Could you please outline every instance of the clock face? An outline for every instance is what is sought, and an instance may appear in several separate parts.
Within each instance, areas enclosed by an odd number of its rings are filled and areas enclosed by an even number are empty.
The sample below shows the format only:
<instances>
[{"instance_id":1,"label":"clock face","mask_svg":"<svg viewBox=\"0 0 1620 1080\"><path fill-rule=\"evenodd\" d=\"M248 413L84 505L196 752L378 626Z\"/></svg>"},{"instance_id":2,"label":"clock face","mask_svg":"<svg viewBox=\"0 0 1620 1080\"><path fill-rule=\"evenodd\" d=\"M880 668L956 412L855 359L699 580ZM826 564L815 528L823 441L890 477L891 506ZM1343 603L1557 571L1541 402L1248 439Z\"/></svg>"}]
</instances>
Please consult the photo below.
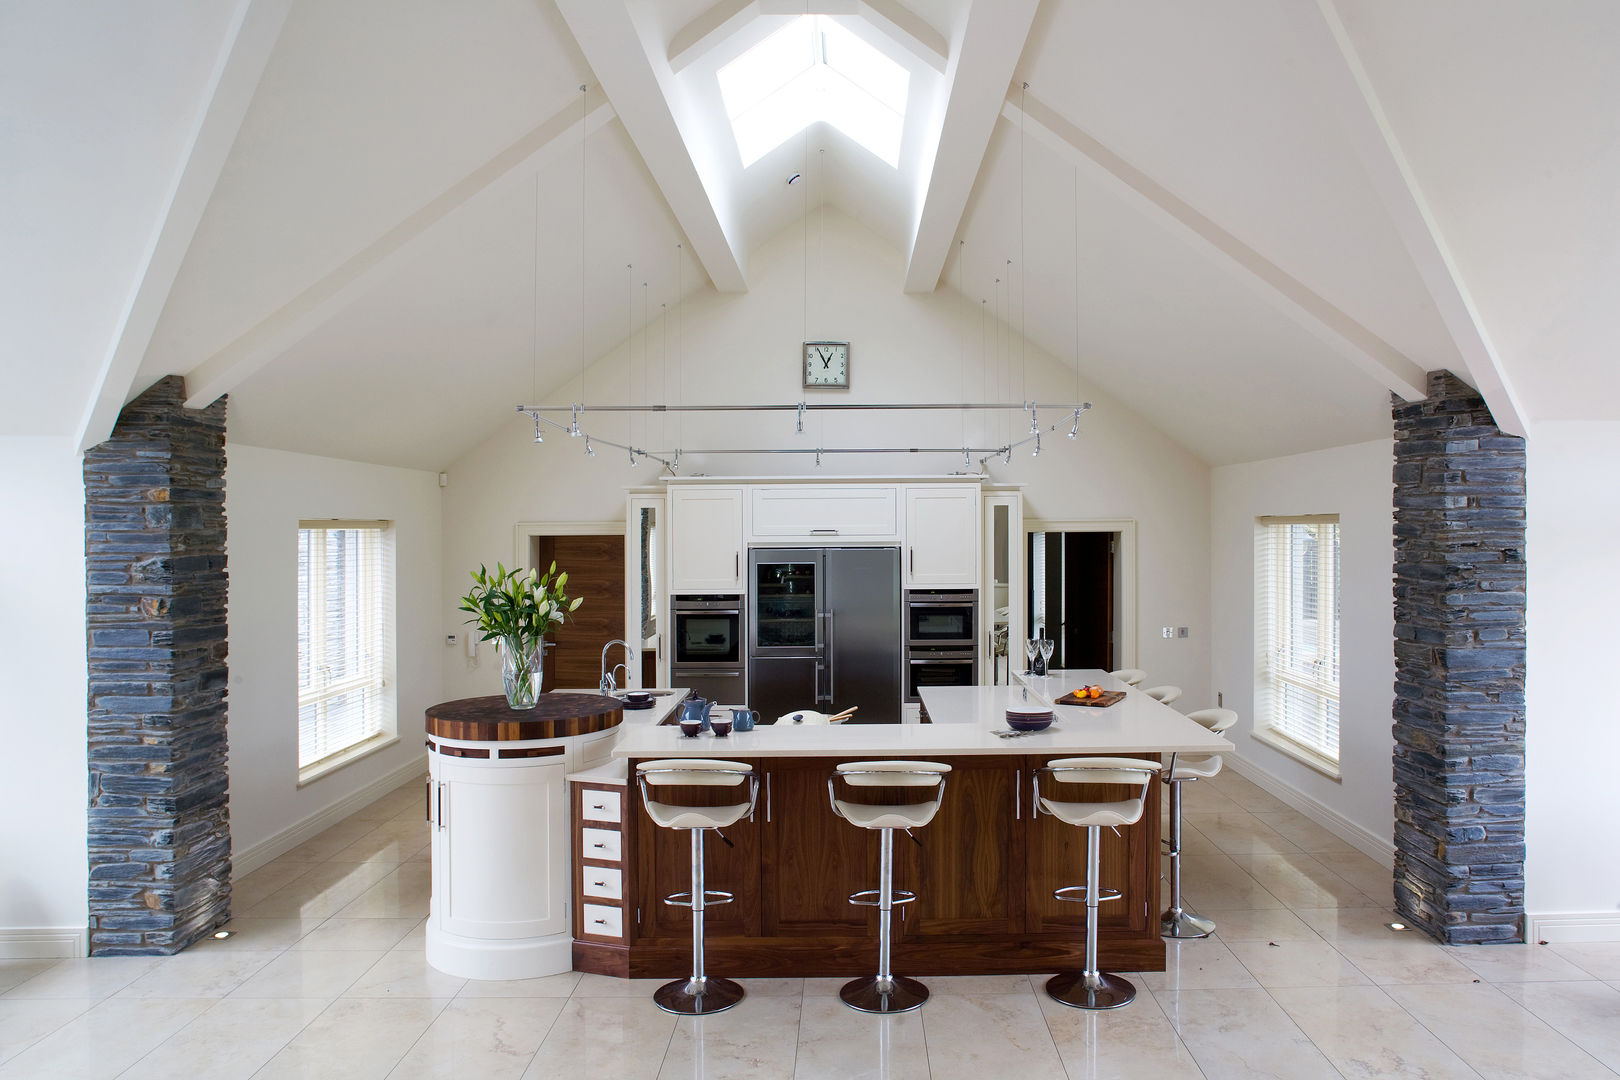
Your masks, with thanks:
<instances>
[{"instance_id":1,"label":"clock face","mask_svg":"<svg viewBox=\"0 0 1620 1080\"><path fill-rule=\"evenodd\" d=\"M806 342L803 347L804 373L803 387L826 387L849 388L849 344L845 342Z\"/></svg>"}]
</instances>

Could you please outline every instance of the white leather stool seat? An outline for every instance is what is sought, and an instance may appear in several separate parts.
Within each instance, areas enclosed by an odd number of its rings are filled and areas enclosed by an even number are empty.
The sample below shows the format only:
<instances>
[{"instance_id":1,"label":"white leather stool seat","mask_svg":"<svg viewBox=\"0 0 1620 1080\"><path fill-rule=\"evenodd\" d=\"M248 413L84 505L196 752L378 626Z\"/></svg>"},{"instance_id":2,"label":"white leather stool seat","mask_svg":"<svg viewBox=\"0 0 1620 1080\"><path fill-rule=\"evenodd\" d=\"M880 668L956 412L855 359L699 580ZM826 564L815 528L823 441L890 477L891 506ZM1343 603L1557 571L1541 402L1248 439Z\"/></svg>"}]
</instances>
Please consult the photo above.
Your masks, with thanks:
<instances>
[{"instance_id":1,"label":"white leather stool seat","mask_svg":"<svg viewBox=\"0 0 1620 1080\"><path fill-rule=\"evenodd\" d=\"M941 804L938 799L913 804L892 806L852 803L842 799L834 801L839 813L852 824L865 829L907 829L918 828L928 824L935 816Z\"/></svg>"},{"instance_id":2,"label":"white leather stool seat","mask_svg":"<svg viewBox=\"0 0 1620 1080\"><path fill-rule=\"evenodd\" d=\"M842 762L835 770L839 778L850 787L889 788L937 787L951 770L951 765L939 762L904 760ZM869 829L909 829L921 827L932 821L940 806L940 797L902 805L863 804L836 798L832 799L835 810L854 825Z\"/></svg>"},{"instance_id":3,"label":"white leather stool seat","mask_svg":"<svg viewBox=\"0 0 1620 1080\"><path fill-rule=\"evenodd\" d=\"M666 786L740 786L749 778L753 768L743 763L717 759L678 758L647 761L638 766L638 775L649 787ZM753 811L752 802L714 806L694 806L663 803L648 799L644 801L646 812L658 826L673 829L704 829L729 827Z\"/></svg>"},{"instance_id":4,"label":"white leather stool seat","mask_svg":"<svg viewBox=\"0 0 1620 1080\"><path fill-rule=\"evenodd\" d=\"M1140 820L1143 812L1143 802L1140 798L1108 803L1064 802L1042 797L1040 805L1046 812L1071 825L1111 827L1130 825Z\"/></svg>"},{"instance_id":5,"label":"white leather stool seat","mask_svg":"<svg viewBox=\"0 0 1620 1080\"><path fill-rule=\"evenodd\" d=\"M1109 672L1111 676L1133 686L1139 686L1145 679L1147 673L1142 669L1121 669Z\"/></svg>"},{"instance_id":6,"label":"white leather stool seat","mask_svg":"<svg viewBox=\"0 0 1620 1080\"><path fill-rule=\"evenodd\" d=\"M1180 687L1172 685L1162 685L1146 689L1144 693L1163 704L1169 705L1179 699L1183 693Z\"/></svg>"},{"instance_id":7,"label":"white leather stool seat","mask_svg":"<svg viewBox=\"0 0 1620 1080\"><path fill-rule=\"evenodd\" d=\"M1054 781L1072 784L1118 784L1143 785L1144 773L1158 776L1163 768L1158 763L1134 758L1097 757L1093 758L1069 758L1053 760L1047 766ZM1143 797L1139 796L1128 799L1103 802L1061 800L1046 796L1040 797L1040 805L1046 812L1071 825L1113 827L1133 824L1141 819L1144 809Z\"/></svg>"},{"instance_id":8,"label":"white leather stool seat","mask_svg":"<svg viewBox=\"0 0 1620 1080\"><path fill-rule=\"evenodd\" d=\"M1190 712L1186 714L1188 718L1193 720L1215 733L1223 733L1234 725L1238 719L1238 715L1234 710L1223 708L1208 708Z\"/></svg>"},{"instance_id":9,"label":"white leather stool seat","mask_svg":"<svg viewBox=\"0 0 1620 1080\"><path fill-rule=\"evenodd\" d=\"M1211 779L1222 771L1223 755L1214 754L1203 756L1189 755L1191 756L1177 755L1173 771L1165 778L1172 781L1202 779Z\"/></svg>"}]
</instances>

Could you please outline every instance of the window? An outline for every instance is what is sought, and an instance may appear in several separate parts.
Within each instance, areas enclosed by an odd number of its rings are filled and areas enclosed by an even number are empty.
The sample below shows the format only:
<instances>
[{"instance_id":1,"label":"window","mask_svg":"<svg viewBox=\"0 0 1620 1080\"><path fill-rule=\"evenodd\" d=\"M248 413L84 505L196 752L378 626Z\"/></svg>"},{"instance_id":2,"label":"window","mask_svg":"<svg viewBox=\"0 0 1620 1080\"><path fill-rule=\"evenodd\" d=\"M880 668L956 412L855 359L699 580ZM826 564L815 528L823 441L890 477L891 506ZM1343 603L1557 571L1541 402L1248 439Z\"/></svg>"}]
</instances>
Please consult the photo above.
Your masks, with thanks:
<instances>
[{"instance_id":1,"label":"window","mask_svg":"<svg viewBox=\"0 0 1620 1080\"><path fill-rule=\"evenodd\" d=\"M1298 517L1265 517L1258 519L1256 582L1257 646L1256 737L1329 775L1338 776L1339 738L1340 598L1340 532L1336 514Z\"/></svg>"},{"instance_id":2,"label":"window","mask_svg":"<svg viewBox=\"0 0 1620 1080\"><path fill-rule=\"evenodd\" d=\"M393 534L390 522L301 521L298 540L298 762L303 781L391 742L396 730L393 683Z\"/></svg>"},{"instance_id":3,"label":"window","mask_svg":"<svg viewBox=\"0 0 1620 1080\"><path fill-rule=\"evenodd\" d=\"M897 168L910 78L908 71L830 17L803 15L719 70L717 79L745 169L812 123L824 120L891 166Z\"/></svg>"}]
</instances>

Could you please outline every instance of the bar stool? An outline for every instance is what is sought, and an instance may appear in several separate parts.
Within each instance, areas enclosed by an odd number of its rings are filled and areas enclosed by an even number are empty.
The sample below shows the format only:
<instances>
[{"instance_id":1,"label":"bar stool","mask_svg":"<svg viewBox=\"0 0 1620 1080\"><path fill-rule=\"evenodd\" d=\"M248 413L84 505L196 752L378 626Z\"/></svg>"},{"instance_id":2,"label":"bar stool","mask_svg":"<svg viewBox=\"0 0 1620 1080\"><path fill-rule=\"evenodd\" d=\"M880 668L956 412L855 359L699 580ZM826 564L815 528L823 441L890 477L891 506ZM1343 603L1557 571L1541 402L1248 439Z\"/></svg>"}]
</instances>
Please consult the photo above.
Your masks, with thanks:
<instances>
[{"instance_id":1,"label":"bar stool","mask_svg":"<svg viewBox=\"0 0 1620 1080\"><path fill-rule=\"evenodd\" d=\"M1182 696L1182 688L1172 685L1163 685L1149 688L1143 691L1148 696L1165 705L1170 705Z\"/></svg>"},{"instance_id":2,"label":"bar stool","mask_svg":"<svg viewBox=\"0 0 1620 1080\"><path fill-rule=\"evenodd\" d=\"M1161 917L1161 937L1176 939L1206 938L1216 929L1213 921L1185 910L1182 894L1181 856L1182 802L1182 784L1192 780L1212 778L1220 772L1223 764L1221 754L1199 755L1172 754L1170 762L1160 774L1169 787L1170 835L1168 839L1170 904ZM1193 711L1186 716L1213 732L1220 733L1230 728L1239 718L1233 710L1220 708Z\"/></svg>"},{"instance_id":3,"label":"bar stool","mask_svg":"<svg viewBox=\"0 0 1620 1080\"><path fill-rule=\"evenodd\" d=\"M1141 669L1129 668L1108 672L1111 676L1120 680L1131 686L1139 686L1145 679L1147 673Z\"/></svg>"},{"instance_id":4,"label":"bar stool","mask_svg":"<svg viewBox=\"0 0 1620 1080\"><path fill-rule=\"evenodd\" d=\"M652 820L661 827L691 832L691 891L665 896L663 903L692 910L692 974L664 985L654 992L654 1003L663 1010L680 1015L706 1015L727 1010L745 997L745 990L733 980L706 976L704 956L704 913L707 907L733 902L733 893L705 889L703 833L731 826L754 811L758 789L758 777L748 764L715 759L681 758L644 761L637 768L637 780L642 802ZM650 797L648 787L698 786L703 787L738 787L746 781L749 786L747 801L720 806L696 806L658 802Z\"/></svg>"},{"instance_id":5,"label":"bar stool","mask_svg":"<svg viewBox=\"0 0 1620 1080\"><path fill-rule=\"evenodd\" d=\"M931 822L940 807L949 764L925 761L887 760L841 763L828 778L828 794L834 813L860 828L880 831L880 887L850 894L849 903L879 908L879 947L878 970L875 976L855 978L841 987L840 996L845 1004L861 1012L882 1014L902 1013L920 1007L930 996L926 986L914 979L894 975L891 970L892 908L914 901L915 893L893 888L893 833L897 828L909 832ZM835 782L840 779L851 788L881 789L934 788L930 799L898 805L859 803L838 798Z\"/></svg>"},{"instance_id":6,"label":"bar stool","mask_svg":"<svg viewBox=\"0 0 1620 1080\"><path fill-rule=\"evenodd\" d=\"M1100 888L1100 828L1132 825L1142 818L1148 786L1162 769L1158 763L1142 759L1115 757L1075 757L1053 760L1033 774L1034 813L1047 813L1070 825L1087 829L1087 873L1085 886L1068 886L1054 891L1056 899L1086 903L1085 971L1057 974L1046 983L1046 992L1056 1001L1077 1008L1099 1010L1120 1007L1134 999L1137 990L1127 979L1097 969L1098 903L1121 898L1119 890ZM1040 774L1048 774L1055 782L1075 785L1141 784L1135 797L1109 802L1065 801L1040 795Z\"/></svg>"}]
</instances>

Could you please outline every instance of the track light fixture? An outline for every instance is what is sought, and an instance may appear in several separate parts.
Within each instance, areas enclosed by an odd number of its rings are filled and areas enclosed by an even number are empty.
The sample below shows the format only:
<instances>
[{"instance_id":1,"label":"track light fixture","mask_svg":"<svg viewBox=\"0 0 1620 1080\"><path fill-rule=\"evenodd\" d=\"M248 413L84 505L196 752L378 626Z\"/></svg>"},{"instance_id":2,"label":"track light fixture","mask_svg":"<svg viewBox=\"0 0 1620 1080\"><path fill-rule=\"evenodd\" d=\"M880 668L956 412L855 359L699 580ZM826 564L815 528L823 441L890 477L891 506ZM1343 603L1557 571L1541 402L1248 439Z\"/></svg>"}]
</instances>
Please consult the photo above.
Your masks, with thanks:
<instances>
[{"instance_id":1,"label":"track light fixture","mask_svg":"<svg viewBox=\"0 0 1620 1080\"><path fill-rule=\"evenodd\" d=\"M597 455L592 445L588 432L585 436L585 448L587 457L593 458Z\"/></svg>"}]
</instances>

